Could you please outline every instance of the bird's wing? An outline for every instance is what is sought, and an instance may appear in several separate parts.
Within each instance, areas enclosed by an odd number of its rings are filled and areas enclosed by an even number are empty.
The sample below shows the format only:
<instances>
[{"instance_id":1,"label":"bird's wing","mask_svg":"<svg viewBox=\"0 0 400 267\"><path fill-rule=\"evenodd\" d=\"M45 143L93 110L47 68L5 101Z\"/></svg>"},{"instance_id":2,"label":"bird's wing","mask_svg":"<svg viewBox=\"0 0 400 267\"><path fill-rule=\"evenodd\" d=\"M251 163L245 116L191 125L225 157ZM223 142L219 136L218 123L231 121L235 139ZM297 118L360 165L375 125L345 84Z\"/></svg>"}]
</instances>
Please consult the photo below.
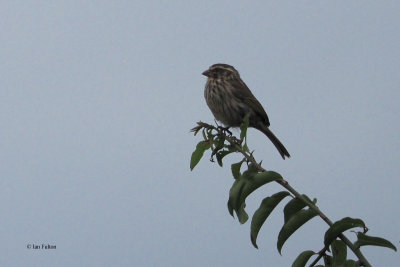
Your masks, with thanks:
<instances>
[{"instance_id":1,"label":"bird's wing","mask_svg":"<svg viewBox=\"0 0 400 267\"><path fill-rule=\"evenodd\" d=\"M270 125L268 116L267 115L264 109L260 103L255 97L245 83L240 79L239 79L235 81L237 84L236 88L242 88L242 90L235 90L235 96L242 100L245 103L255 111L255 113L263 119L266 126Z\"/></svg>"}]
</instances>

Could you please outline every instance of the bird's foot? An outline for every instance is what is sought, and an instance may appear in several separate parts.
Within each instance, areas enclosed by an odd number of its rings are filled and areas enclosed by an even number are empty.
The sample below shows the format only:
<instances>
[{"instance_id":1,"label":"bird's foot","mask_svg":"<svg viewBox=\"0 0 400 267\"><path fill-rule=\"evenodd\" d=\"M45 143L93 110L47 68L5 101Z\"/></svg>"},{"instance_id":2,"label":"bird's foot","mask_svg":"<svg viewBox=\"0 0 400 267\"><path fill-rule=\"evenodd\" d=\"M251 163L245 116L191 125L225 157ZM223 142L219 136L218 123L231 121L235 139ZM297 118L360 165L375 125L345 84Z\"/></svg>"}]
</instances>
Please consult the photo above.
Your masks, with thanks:
<instances>
[{"instance_id":1,"label":"bird's foot","mask_svg":"<svg viewBox=\"0 0 400 267\"><path fill-rule=\"evenodd\" d=\"M219 130L217 131L224 132L222 133L229 135L227 136L232 136L232 132L228 129L231 127L225 127L218 125L217 129Z\"/></svg>"}]
</instances>

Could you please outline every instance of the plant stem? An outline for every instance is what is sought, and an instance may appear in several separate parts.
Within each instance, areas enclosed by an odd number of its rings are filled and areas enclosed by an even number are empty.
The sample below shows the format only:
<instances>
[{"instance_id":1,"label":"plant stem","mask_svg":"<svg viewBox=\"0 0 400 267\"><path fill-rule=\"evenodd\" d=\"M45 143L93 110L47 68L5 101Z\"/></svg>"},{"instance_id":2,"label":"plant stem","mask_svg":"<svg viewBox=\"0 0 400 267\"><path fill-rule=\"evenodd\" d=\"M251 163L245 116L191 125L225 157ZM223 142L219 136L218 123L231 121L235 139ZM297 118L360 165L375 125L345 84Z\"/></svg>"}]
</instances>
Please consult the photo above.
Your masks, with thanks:
<instances>
[{"instance_id":1,"label":"plant stem","mask_svg":"<svg viewBox=\"0 0 400 267\"><path fill-rule=\"evenodd\" d=\"M277 180L276 182L278 183L286 189L296 197L300 199L307 204L308 207L318 213L318 214L329 226L333 226L333 222L313 203L309 201L292 187L289 184L286 180ZM359 248L358 248L345 236L342 233L339 237L353 252L358 258L360 260L361 266L371 267L371 265L361 252ZM236 149L250 162L261 172L265 172L266 171L254 158L252 154L246 151L239 145L233 140L229 137L227 137L228 142L235 146ZM322 254L319 255L318 261L322 256ZM313 266L318 262L314 262L311 266ZM321 253L325 253L326 249L325 250Z\"/></svg>"},{"instance_id":2,"label":"plant stem","mask_svg":"<svg viewBox=\"0 0 400 267\"><path fill-rule=\"evenodd\" d=\"M242 147L242 140L240 140L230 134L228 137L223 130L218 129L211 125L202 122L198 122L198 126L191 130L196 134L202 127L206 128L210 130L216 130L220 136L222 135L223 139L229 142L231 146L232 146L245 157L247 161L251 163L257 168L259 172L265 172L266 170L258 163L250 152ZM333 223L315 204L304 197L298 192L293 188L292 188L286 180L282 179L283 180L275 180L282 186L296 197L304 202L307 206L318 214L330 227ZM371 267L371 265L361 252L359 248L354 245L345 235L341 234L338 237L349 247L358 258L360 262L360 266ZM314 266L321 258L325 253L329 246L325 246L319 253L319 255L310 266ZM205 141L207 139L203 133Z\"/></svg>"}]
</instances>

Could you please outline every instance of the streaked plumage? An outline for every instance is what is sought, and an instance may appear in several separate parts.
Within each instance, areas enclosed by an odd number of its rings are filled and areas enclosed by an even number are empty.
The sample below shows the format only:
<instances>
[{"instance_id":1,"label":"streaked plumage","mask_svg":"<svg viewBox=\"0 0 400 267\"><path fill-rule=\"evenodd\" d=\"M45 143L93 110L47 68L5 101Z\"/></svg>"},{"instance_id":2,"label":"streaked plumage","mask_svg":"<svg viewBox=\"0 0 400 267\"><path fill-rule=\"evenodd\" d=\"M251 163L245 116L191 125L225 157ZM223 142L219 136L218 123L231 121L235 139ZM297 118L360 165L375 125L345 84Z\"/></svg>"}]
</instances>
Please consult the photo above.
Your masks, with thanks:
<instances>
[{"instance_id":1,"label":"streaked plumage","mask_svg":"<svg viewBox=\"0 0 400 267\"><path fill-rule=\"evenodd\" d=\"M290 155L284 146L274 134L269 129L270 123L267 115L262 106L252 93L245 83L242 81L238 72L234 67L226 64L215 64L201 74L208 77L204 93L206 101L215 118L226 126L231 127L239 127L242 122L245 115L250 113L249 122L249 126L257 129L263 132L273 143L283 158L290 157Z\"/></svg>"}]
</instances>

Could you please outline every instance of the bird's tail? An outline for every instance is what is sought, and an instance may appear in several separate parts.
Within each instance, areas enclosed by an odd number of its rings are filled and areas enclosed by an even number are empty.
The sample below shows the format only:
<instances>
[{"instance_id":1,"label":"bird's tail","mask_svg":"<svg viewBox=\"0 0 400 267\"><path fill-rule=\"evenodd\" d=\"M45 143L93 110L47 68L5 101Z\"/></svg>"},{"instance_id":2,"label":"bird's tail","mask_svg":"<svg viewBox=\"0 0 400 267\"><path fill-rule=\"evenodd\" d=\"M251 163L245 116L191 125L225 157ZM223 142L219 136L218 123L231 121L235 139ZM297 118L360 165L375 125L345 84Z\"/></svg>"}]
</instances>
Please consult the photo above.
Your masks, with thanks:
<instances>
[{"instance_id":1,"label":"bird's tail","mask_svg":"<svg viewBox=\"0 0 400 267\"><path fill-rule=\"evenodd\" d=\"M286 156L287 157L290 158L290 155L286 148L272 132L267 126L263 125L262 125L259 127L256 128L258 129L264 133L271 141L277 149L278 151L281 155L284 160Z\"/></svg>"}]
</instances>

